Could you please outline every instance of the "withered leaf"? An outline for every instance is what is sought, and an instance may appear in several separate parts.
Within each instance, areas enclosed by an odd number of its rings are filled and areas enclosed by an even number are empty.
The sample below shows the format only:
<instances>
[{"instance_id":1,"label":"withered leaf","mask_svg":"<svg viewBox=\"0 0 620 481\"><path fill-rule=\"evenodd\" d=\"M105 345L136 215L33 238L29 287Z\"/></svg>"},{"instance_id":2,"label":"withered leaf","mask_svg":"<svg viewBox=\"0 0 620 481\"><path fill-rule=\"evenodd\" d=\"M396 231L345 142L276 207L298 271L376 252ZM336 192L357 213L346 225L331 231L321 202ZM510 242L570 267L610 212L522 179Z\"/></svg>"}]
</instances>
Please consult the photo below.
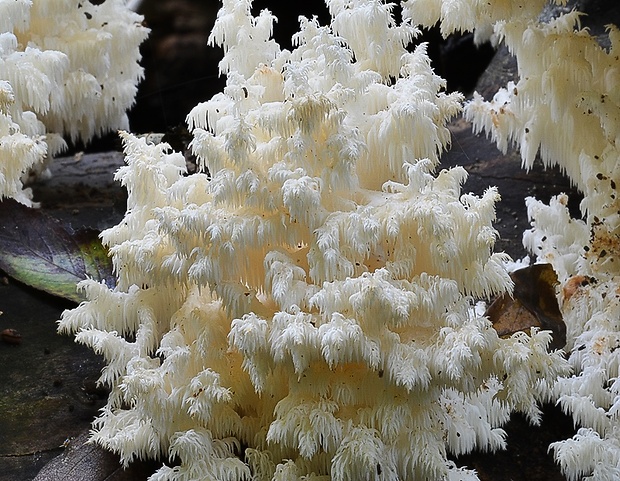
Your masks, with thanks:
<instances>
[{"instance_id":1,"label":"withered leaf","mask_svg":"<svg viewBox=\"0 0 620 481\"><path fill-rule=\"evenodd\" d=\"M37 209L28 208L11 199L5 199L0 204L0 268L9 276L27 285L54 295L78 302L82 300L81 294L77 292L76 284L87 277L104 282L109 286L113 286L115 281L112 271L112 264L106 249L100 242L97 231L90 229L71 232L56 220Z\"/></svg>"},{"instance_id":2,"label":"withered leaf","mask_svg":"<svg viewBox=\"0 0 620 481\"><path fill-rule=\"evenodd\" d=\"M552 331L553 339L550 349L561 349L566 343L566 328L557 302L556 289L558 282L557 276L550 264L536 264L515 271L510 275L515 284L513 296L505 294L497 298L489 307L486 313L499 335L503 337L509 336L519 331L526 331L533 327Z\"/></svg>"}]
</instances>

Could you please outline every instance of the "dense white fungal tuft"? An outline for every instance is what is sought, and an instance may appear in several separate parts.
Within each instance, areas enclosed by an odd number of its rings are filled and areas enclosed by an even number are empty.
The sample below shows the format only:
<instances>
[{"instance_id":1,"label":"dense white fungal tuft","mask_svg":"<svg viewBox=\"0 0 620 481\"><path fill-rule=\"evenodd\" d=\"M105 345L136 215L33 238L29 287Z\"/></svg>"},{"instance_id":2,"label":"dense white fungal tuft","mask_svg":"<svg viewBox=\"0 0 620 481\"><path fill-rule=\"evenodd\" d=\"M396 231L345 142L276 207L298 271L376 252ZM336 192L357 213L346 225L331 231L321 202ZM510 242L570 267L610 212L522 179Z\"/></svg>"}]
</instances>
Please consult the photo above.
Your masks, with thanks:
<instances>
[{"instance_id":1,"label":"dense white fungal tuft","mask_svg":"<svg viewBox=\"0 0 620 481\"><path fill-rule=\"evenodd\" d=\"M546 166L558 166L584 195L580 205L582 219L572 218L568 208L568 197L563 194L551 199L548 206L533 198L525 199L532 228L524 233L524 243L538 261L552 263L561 283L558 298L567 330L567 350L574 375L560 378L552 389L559 404L582 429L570 440L553 443L551 447L568 480L587 479L613 480L618 477L618 445L620 441L620 421L618 417L618 402L620 290L620 202L617 189L620 184L620 127L620 63L618 55L620 37L616 26L608 26L606 48L580 24L580 12L574 11L560 15L546 23L527 19L531 8L541 8L543 1L516 2L512 1L479 2L468 0L408 0L404 11L420 15L427 8L424 22L430 24L440 18L445 32L477 26L480 17L491 19L495 40L504 42L517 59L519 79L498 91L492 100L486 101L477 93L465 106L465 116L473 122L474 131L484 131L504 153L511 144L519 148L524 168L530 168L539 157ZM463 22L451 13L457 10L464 14Z\"/></svg>"},{"instance_id":2,"label":"dense white fungal tuft","mask_svg":"<svg viewBox=\"0 0 620 481\"><path fill-rule=\"evenodd\" d=\"M475 450L497 450L505 446L504 422L517 410L538 422L539 402L551 399L554 380L569 369L560 352L548 352L549 333L534 331L500 339L488 320L475 312L473 299L511 291L513 285L504 267L507 255L492 252L497 234L492 225L499 194L492 187L480 196L460 191L467 174L462 167L436 172L440 154L451 141L446 122L461 110L462 95L444 93L444 83L432 70L424 46L406 49L417 32L411 19L396 23L389 7L379 0L328 1L332 23L323 27L314 19L301 19L294 50L284 52L270 37L273 18L266 11L253 18L247 0L225 0L210 39L225 49L221 69L228 74L225 91L193 109L188 118L201 171L185 176L182 157L164 144L153 145L123 132L127 165L116 175L129 191L126 219L101 235L111 251L119 282L113 290L89 280L81 284L90 299L62 316L60 330L78 332L78 339L104 354L110 364L101 379L112 389L108 404L94 425L93 439L128 462L137 457L168 457L175 467L162 466L151 479L372 480L477 479L474 472L458 468L446 458Z\"/></svg>"},{"instance_id":3,"label":"dense white fungal tuft","mask_svg":"<svg viewBox=\"0 0 620 481\"><path fill-rule=\"evenodd\" d=\"M138 63L140 59L139 46L148 34L148 29L142 26L142 17L127 8L124 0L109 0L93 3L75 0L0 0L0 197L11 197L31 206L30 193L22 189L22 177L29 172L46 176L46 161L63 150L66 146L63 136L67 136L73 141L87 142L95 136L117 129L129 128L126 112L133 104L143 69Z\"/></svg>"}]
</instances>

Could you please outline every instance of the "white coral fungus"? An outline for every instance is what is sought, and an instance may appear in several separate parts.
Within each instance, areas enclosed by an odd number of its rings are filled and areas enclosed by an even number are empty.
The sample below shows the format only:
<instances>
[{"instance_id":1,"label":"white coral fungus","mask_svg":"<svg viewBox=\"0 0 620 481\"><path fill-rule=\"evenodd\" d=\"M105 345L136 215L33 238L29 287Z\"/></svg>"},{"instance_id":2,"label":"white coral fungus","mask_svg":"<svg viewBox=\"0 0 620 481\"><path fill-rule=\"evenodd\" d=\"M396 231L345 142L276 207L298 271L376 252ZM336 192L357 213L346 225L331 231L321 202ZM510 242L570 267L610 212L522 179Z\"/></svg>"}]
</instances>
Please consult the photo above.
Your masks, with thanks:
<instances>
[{"instance_id":1,"label":"white coral fungus","mask_svg":"<svg viewBox=\"0 0 620 481\"><path fill-rule=\"evenodd\" d=\"M40 174L45 168L44 161L66 148L63 134L75 140L87 141L96 135L128 126L126 110L133 104L142 70L138 63L140 59L139 46L149 31L141 25L142 17L125 7L125 0L109 0L93 3L86 0L0 0L0 197L12 197L26 204L31 204L27 192L22 192L22 178L29 170Z\"/></svg>"},{"instance_id":2,"label":"white coral fungus","mask_svg":"<svg viewBox=\"0 0 620 481\"><path fill-rule=\"evenodd\" d=\"M302 19L293 52L282 50L269 37L273 18L266 12L252 18L249 0L225 0L210 40L223 46L225 55L220 68L229 75L225 91L197 107L187 116L202 172L185 177L182 155L123 133L127 165L116 174L130 192L125 220L101 234L112 253L119 284L113 290L89 280L81 284L90 300L63 314L60 331L78 331L77 338L103 354L108 363L101 380L112 388L108 404L94 425L93 440L120 454L123 461L166 454L178 466L163 466L151 479L371 480L476 479L475 473L457 467L446 456L478 449L494 450L505 446L502 424L515 409L538 421L537 402L549 399L553 379L568 369L559 352L548 353L549 333L535 331L500 340L487 319L475 314L473 297L509 292L512 283L502 264L507 256L493 252L496 189L489 189L480 197L460 192L467 173L461 167L434 173L441 152L451 140L445 123L460 110L461 95L443 93L444 82L433 73L423 45L408 52L406 45L417 32L409 20L397 26L387 6L379 0L328 1L333 23L322 27L314 19Z\"/></svg>"},{"instance_id":3,"label":"white coral fungus","mask_svg":"<svg viewBox=\"0 0 620 481\"><path fill-rule=\"evenodd\" d=\"M584 195L580 206L584 219L573 219L569 212L567 195L557 196L547 205L531 197L526 200L532 228L524 234L524 245L542 262L551 262L562 284L558 295L567 330L567 347L575 376L559 378L554 390L562 408L573 417L575 424L582 427L573 439L551 444L556 458L570 481L584 478L609 481L618 479L620 462L620 384L618 380L620 361L620 205L618 190L620 183L620 59L620 36L617 26L609 26L603 47L596 38L580 26L580 14L575 11L561 15L547 23L520 21L507 11L508 4L518 7L539 3L498 1L481 3L468 0L408 0L413 7L432 4L437 12L430 22L446 15L446 8L474 9L474 5L495 17L494 34L506 44L517 60L519 79L499 91L490 102L477 95L465 107L466 116L473 121L474 130L486 132L504 152L513 143L519 148L524 166L528 169L538 157L546 165L558 165ZM471 21L462 27L472 28Z\"/></svg>"}]
</instances>

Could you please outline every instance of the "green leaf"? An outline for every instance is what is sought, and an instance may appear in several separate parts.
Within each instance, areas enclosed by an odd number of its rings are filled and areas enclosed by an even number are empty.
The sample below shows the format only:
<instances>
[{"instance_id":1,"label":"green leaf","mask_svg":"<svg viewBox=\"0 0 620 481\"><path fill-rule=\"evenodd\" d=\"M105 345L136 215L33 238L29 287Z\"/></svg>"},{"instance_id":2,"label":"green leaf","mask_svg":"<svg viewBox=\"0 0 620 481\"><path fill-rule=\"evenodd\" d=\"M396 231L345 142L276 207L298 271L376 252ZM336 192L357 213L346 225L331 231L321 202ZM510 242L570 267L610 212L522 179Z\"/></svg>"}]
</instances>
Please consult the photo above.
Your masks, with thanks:
<instances>
[{"instance_id":1,"label":"green leaf","mask_svg":"<svg viewBox=\"0 0 620 481\"><path fill-rule=\"evenodd\" d=\"M5 199L0 204L0 268L8 275L25 284L56 296L79 302L83 300L83 296L77 291L76 286L78 282L87 278L105 282L109 286L113 288L115 281L112 270L112 263L107 251L98 238L98 232L92 229L86 229L71 233L56 220L35 209L28 208L11 199Z\"/></svg>"}]
</instances>

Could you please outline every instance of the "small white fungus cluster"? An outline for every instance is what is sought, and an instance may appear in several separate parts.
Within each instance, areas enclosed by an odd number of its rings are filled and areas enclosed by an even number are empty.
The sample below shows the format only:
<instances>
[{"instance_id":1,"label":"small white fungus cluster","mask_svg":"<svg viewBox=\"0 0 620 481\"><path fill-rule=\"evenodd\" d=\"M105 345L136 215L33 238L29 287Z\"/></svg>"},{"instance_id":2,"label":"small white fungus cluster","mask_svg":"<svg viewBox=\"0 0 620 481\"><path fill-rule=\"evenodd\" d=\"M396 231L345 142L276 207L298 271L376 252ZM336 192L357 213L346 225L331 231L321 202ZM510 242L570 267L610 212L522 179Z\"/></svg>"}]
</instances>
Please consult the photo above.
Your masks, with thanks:
<instances>
[{"instance_id":1,"label":"small white fungus cluster","mask_svg":"<svg viewBox=\"0 0 620 481\"><path fill-rule=\"evenodd\" d=\"M547 166L558 165L585 196L580 205L584 220L571 218L566 195L557 196L547 205L532 198L526 200L532 228L524 234L524 244L540 262L551 262L562 284L559 299L567 330L567 348L575 376L559 378L554 390L561 406L581 428L573 439L551 444L556 459L569 479L615 480L620 478L620 291L620 205L618 190L620 183L620 35L616 26L609 26L606 40L609 46L604 48L586 29L580 29L578 12L563 14L547 23L517 21L504 10L508 3L518 8L535 2L493 2L487 6L466 0L456 1L410 0L413 5L433 4L439 13L432 19L448 20L449 10L472 11L475 5L488 12L502 12L494 25L494 36L505 43L517 59L519 80L501 89L490 102L477 95L465 106L465 116L473 122L475 131L485 131L504 152L513 143L519 148L524 166L529 169L537 157ZM471 17L466 22L451 25L450 29L471 28Z\"/></svg>"},{"instance_id":2,"label":"small white fungus cluster","mask_svg":"<svg viewBox=\"0 0 620 481\"><path fill-rule=\"evenodd\" d=\"M446 36L456 31L461 32L473 32L478 43L496 37L498 27L500 28L506 25L516 31L525 29L535 21L547 3L553 3L559 5L565 5L568 0L489 0L485 1L475 0L403 0L403 17L414 19L421 24L428 27L438 24L442 34Z\"/></svg>"},{"instance_id":3,"label":"small white fungus cluster","mask_svg":"<svg viewBox=\"0 0 620 481\"><path fill-rule=\"evenodd\" d=\"M467 173L460 167L435 173L439 155L451 140L445 123L461 109L461 95L443 93L444 82L433 73L423 45L409 51L405 48L417 32L411 19L396 25L388 7L380 0L327 1L332 18L329 27L302 17L294 51L282 50L270 37L273 17L265 11L253 18L250 0L225 0L210 39L225 49L220 69L228 75L225 90L194 109L188 116L201 171L187 177L182 155L123 133L127 165L116 176L129 190L126 219L101 235L112 254L119 281L114 290L90 280L81 284L89 300L64 314L59 327L104 356L108 364L100 380L112 388L108 402L94 426L93 439L128 462L136 458L170 458L150 480L246 479L265 480L364 480L477 479L474 472L457 467L446 458L476 449L495 450L505 446L503 426L512 411L524 412L533 423L539 420L538 402L549 400L554 380L569 369L560 352L548 353L549 333L536 331L501 340L487 319L475 313L473 297L509 292L513 284L503 266L506 256L492 252L496 234L492 226L498 193L491 188L481 196L460 193Z\"/></svg>"},{"instance_id":4,"label":"small white fungus cluster","mask_svg":"<svg viewBox=\"0 0 620 481\"><path fill-rule=\"evenodd\" d=\"M74 141L87 141L96 135L128 126L126 111L133 103L142 70L138 63L140 59L139 46L149 31L141 25L142 18L127 8L124 0L108 0L94 4L86 0L0 0L0 197L11 197L30 205L29 193L22 190L22 177L30 171L40 173L45 169L44 160L63 150L66 144L62 136L67 135Z\"/></svg>"}]
</instances>

